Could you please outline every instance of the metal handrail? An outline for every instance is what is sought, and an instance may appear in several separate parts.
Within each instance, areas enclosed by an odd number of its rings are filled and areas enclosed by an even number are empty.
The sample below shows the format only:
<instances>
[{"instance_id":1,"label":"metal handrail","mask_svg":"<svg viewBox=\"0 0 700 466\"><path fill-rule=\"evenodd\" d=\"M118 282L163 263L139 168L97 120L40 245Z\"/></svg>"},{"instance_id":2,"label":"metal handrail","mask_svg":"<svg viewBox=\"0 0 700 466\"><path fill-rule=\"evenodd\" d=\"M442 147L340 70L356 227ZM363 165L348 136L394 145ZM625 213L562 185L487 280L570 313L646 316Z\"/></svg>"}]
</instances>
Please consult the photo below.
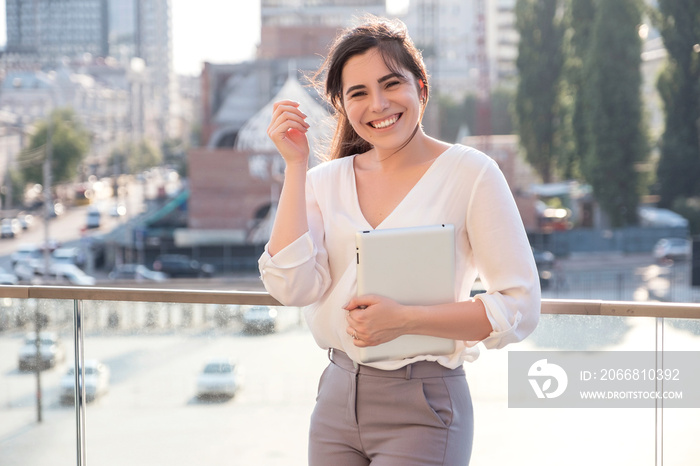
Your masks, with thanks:
<instances>
[{"instance_id":1,"label":"metal handrail","mask_svg":"<svg viewBox=\"0 0 700 466\"><path fill-rule=\"evenodd\" d=\"M34 285L28 286L6 285L0 287L0 297L27 299L54 299L100 301L153 302L178 303L231 304L281 306L281 303L264 291L231 291L140 288L95 287L42 286ZM643 302L571 299L543 299L541 310L543 314L619 316L700 319L700 303Z\"/></svg>"}]
</instances>

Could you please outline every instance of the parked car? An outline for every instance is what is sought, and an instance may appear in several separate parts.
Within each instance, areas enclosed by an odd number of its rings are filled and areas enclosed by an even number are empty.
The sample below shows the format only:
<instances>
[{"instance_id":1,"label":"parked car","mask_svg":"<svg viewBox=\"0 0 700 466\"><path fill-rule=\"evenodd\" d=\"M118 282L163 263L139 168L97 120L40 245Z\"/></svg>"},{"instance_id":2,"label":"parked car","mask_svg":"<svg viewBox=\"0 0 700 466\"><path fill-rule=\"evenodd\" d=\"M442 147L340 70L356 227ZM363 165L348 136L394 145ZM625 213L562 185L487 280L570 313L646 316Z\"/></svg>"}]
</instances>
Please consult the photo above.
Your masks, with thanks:
<instances>
[{"instance_id":1,"label":"parked car","mask_svg":"<svg viewBox=\"0 0 700 466\"><path fill-rule=\"evenodd\" d=\"M57 334L53 332L40 332L40 345L39 349L41 369L51 368L65 359L65 349ZM26 334L24 342L19 352L19 371L36 370L36 332L31 332Z\"/></svg>"},{"instance_id":2,"label":"parked car","mask_svg":"<svg viewBox=\"0 0 700 466\"><path fill-rule=\"evenodd\" d=\"M85 398L87 402L93 401L97 398L107 393L109 389L110 373L108 366L97 360L86 360L84 363L84 376ZM75 367L70 367L60 381L60 402L63 404L70 404L74 402L75 398Z\"/></svg>"},{"instance_id":3,"label":"parked car","mask_svg":"<svg viewBox=\"0 0 700 466\"><path fill-rule=\"evenodd\" d=\"M276 308L264 306L252 306L244 311L242 315L242 321L245 331L249 333L270 333L275 332L277 325L277 320L278 312Z\"/></svg>"},{"instance_id":4,"label":"parked car","mask_svg":"<svg viewBox=\"0 0 700 466\"><path fill-rule=\"evenodd\" d=\"M692 255L692 243L690 240L683 238L663 238L656 243L653 250L654 257L657 261L674 260L689 260Z\"/></svg>"},{"instance_id":5,"label":"parked car","mask_svg":"<svg viewBox=\"0 0 700 466\"><path fill-rule=\"evenodd\" d=\"M204 367L202 371L197 378L197 397L201 399L207 397L233 397L240 388L241 378L240 372L238 366L233 362L226 358L217 358L209 361Z\"/></svg>"},{"instance_id":6,"label":"parked car","mask_svg":"<svg viewBox=\"0 0 700 466\"><path fill-rule=\"evenodd\" d=\"M152 266L153 270L165 273L170 277L211 277L214 273L214 269L213 265L205 263L201 263L182 254L167 254L158 256L154 261Z\"/></svg>"},{"instance_id":7,"label":"parked car","mask_svg":"<svg viewBox=\"0 0 700 466\"><path fill-rule=\"evenodd\" d=\"M79 267L83 265L84 261L83 256L79 248L75 247L59 247L54 250L51 254L51 259L52 263L57 264L68 264L75 265Z\"/></svg>"},{"instance_id":8,"label":"parked car","mask_svg":"<svg viewBox=\"0 0 700 466\"><path fill-rule=\"evenodd\" d=\"M43 257L43 252L41 248L37 245L33 244L23 244L18 247L16 251L11 254L11 262L14 269L17 263L30 260L31 259L39 259Z\"/></svg>"},{"instance_id":9,"label":"parked car","mask_svg":"<svg viewBox=\"0 0 700 466\"><path fill-rule=\"evenodd\" d=\"M4 269L4 268L0 267L0 285L16 285L18 281L17 275Z\"/></svg>"},{"instance_id":10,"label":"parked car","mask_svg":"<svg viewBox=\"0 0 700 466\"><path fill-rule=\"evenodd\" d=\"M22 230L22 226L19 220L15 218L4 218L0 224L0 238L15 238L21 234Z\"/></svg>"},{"instance_id":11,"label":"parked car","mask_svg":"<svg viewBox=\"0 0 700 466\"><path fill-rule=\"evenodd\" d=\"M101 224L101 212L96 209L90 209L87 213L86 224L86 228L90 229L99 228Z\"/></svg>"},{"instance_id":12,"label":"parked car","mask_svg":"<svg viewBox=\"0 0 700 466\"><path fill-rule=\"evenodd\" d=\"M22 213L17 216L17 218L20 223L23 230L27 230L31 227L34 222L34 218L33 215L29 214Z\"/></svg>"},{"instance_id":13,"label":"parked car","mask_svg":"<svg viewBox=\"0 0 700 466\"><path fill-rule=\"evenodd\" d=\"M549 251L533 248L533 254L538 272L541 289L546 289L551 285L553 277L553 271L555 267L555 263L556 259L553 253Z\"/></svg>"},{"instance_id":14,"label":"parked car","mask_svg":"<svg viewBox=\"0 0 700 466\"><path fill-rule=\"evenodd\" d=\"M158 282L162 282L167 280L167 275L162 272L152 270L141 264L127 263L115 266L113 270L109 273L108 278L111 280L148 280Z\"/></svg>"},{"instance_id":15,"label":"parked car","mask_svg":"<svg viewBox=\"0 0 700 466\"><path fill-rule=\"evenodd\" d=\"M43 278L48 281L55 282L60 285L93 286L96 282L95 277L89 275L77 266L72 264L51 263L48 276L44 273L45 267L42 261L37 261L34 270L34 276Z\"/></svg>"},{"instance_id":16,"label":"parked car","mask_svg":"<svg viewBox=\"0 0 700 466\"><path fill-rule=\"evenodd\" d=\"M120 217L126 215L126 206L123 204L114 204L110 209L110 216L113 217Z\"/></svg>"}]
</instances>

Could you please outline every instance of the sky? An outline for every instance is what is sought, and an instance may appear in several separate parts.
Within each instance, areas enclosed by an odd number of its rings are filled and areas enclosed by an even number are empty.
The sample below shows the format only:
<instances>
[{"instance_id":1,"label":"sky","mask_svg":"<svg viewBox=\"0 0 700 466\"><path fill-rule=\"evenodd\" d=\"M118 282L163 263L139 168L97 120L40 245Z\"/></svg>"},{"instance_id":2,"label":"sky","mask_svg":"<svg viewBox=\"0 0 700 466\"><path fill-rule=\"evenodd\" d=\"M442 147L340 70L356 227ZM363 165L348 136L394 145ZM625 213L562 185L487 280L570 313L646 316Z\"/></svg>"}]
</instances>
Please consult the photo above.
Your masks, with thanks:
<instances>
[{"instance_id":1,"label":"sky","mask_svg":"<svg viewBox=\"0 0 700 466\"><path fill-rule=\"evenodd\" d=\"M253 58L260 39L260 0L171 0L173 43L173 64L176 74L199 75L204 61L215 63L236 63ZM6 40L5 23L5 0L0 0L0 44L4 45ZM387 7L391 10L405 8L406 0L388 0Z\"/></svg>"},{"instance_id":2,"label":"sky","mask_svg":"<svg viewBox=\"0 0 700 466\"><path fill-rule=\"evenodd\" d=\"M198 75L201 71L203 61L216 63L234 63L253 58L260 39L260 2L255 0L171 0L173 40L174 68L177 74Z\"/></svg>"}]
</instances>

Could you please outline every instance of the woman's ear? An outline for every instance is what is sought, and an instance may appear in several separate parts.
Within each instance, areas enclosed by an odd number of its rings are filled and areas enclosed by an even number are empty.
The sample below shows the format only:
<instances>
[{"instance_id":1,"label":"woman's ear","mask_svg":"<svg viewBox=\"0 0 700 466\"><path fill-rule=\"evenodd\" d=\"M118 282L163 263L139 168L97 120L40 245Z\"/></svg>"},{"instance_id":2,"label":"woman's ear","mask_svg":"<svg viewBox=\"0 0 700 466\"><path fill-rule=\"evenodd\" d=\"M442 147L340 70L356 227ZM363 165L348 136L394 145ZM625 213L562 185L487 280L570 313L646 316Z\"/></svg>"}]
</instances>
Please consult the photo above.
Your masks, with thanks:
<instances>
[{"instance_id":1,"label":"woman's ear","mask_svg":"<svg viewBox=\"0 0 700 466\"><path fill-rule=\"evenodd\" d=\"M424 81L421 79L418 80L419 88L419 97L422 104L425 104L427 99L427 89L426 89Z\"/></svg>"}]
</instances>

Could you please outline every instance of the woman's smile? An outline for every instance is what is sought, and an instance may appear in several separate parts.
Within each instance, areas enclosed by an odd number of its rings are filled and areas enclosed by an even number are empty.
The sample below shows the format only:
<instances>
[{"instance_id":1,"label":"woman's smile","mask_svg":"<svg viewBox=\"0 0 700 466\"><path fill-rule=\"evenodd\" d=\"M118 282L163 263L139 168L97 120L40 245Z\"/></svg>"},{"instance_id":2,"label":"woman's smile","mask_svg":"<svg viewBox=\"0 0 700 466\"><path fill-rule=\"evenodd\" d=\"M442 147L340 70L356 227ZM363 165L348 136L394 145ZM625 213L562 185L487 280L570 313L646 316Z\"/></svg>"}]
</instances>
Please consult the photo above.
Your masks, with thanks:
<instances>
[{"instance_id":1,"label":"woman's smile","mask_svg":"<svg viewBox=\"0 0 700 466\"><path fill-rule=\"evenodd\" d=\"M380 119L369 122L368 125L376 129L385 129L395 124L401 117L403 113L397 113L383 119Z\"/></svg>"}]
</instances>

